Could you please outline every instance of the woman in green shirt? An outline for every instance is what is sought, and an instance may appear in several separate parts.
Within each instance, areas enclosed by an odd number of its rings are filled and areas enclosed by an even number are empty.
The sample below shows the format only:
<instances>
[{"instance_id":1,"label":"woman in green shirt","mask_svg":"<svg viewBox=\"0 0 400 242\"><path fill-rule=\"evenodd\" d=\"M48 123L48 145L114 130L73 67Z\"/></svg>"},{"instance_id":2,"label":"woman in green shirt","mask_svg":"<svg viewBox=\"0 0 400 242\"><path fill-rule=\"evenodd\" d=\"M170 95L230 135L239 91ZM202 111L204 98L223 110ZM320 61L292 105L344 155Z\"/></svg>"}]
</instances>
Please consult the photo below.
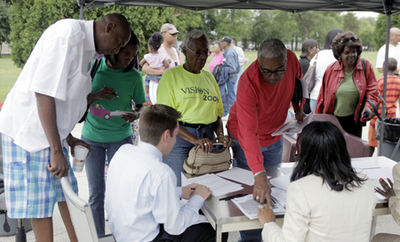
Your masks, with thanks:
<instances>
[{"instance_id":1,"label":"woman in green shirt","mask_svg":"<svg viewBox=\"0 0 400 242\"><path fill-rule=\"evenodd\" d=\"M99 237L105 234L104 202L105 184L104 175L106 158L109 162L122 144L133 143L132 136L132 122L139 117L132 108L132 100L134 101L137 109L143 107L143 103L146 102L142 76L133 66L133 62L137 54L139 47L139 40L132 31L130 41L119 53L104 57L100 61L97 71L93 78L92 91L87 98L89 104L89 111L85 120L82 132L82 139L91 146L91 151L86 160L86 171L89 187L89 202L95 222L97 233ZM123 112L114 112L118 110Z\"/></svg>"},{"instance_id":2,"label":"woman in green shirt","mask_svg":"<svg viewBox=\"0 0 400 242\"><path fill-rule=\"evenodd\" d=\"M362 127L361 123L371 119L374 115L372 111L373 109L370 103L366 101L368 99L377 104L377 83L371 63L367 60L359 58L362 51L362 45L358 37L351 31L338 34L332 42L332 50L337 61L332 64L326 69L319 94L315 113L333 114L337 117L343 129L347 132L360 137L362 133Z\"/></svg>"}]
</instances>

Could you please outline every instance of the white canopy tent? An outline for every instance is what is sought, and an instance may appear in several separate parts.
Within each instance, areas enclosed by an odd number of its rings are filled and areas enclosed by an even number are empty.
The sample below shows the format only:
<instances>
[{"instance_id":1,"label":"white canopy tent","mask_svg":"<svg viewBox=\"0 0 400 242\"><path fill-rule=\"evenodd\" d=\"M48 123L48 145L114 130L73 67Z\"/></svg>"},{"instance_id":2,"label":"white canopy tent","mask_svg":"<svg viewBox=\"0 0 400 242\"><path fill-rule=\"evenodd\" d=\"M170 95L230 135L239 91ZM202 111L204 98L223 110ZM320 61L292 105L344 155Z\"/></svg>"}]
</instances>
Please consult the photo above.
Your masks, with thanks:
<instances>
[{"instance_id":1,"label":"white canopy tent","mask_svg":"<svg viewBox=\"0 0 400 242\"><path fill-rule=\"evenodd\" d=\"M106 0L76 0L81 9L80 14L80 18L82 18L84 9L94 7L113 5L170 7L177 7L197 11L212 9L246 9L269 10L280 10L295 13L310 11L369 11L387 15L386 46L385 63L388 59L389 37L389 33L391 22L391 15L400 13L400 0L278 0L192 0ZM386 96L387 74L388 70L386 64L384 71L384 82L383 99L386 100ZM381 155L382 149L381 145L378 146L378 155ZM383 144L383 135L380 135L380 144ZM381 125L380 133L383 134L384 125ZM383 102L382 109L385 110L385 105ZM384 118L384 111L381 118Z\"/></svg>"}]
</instances>

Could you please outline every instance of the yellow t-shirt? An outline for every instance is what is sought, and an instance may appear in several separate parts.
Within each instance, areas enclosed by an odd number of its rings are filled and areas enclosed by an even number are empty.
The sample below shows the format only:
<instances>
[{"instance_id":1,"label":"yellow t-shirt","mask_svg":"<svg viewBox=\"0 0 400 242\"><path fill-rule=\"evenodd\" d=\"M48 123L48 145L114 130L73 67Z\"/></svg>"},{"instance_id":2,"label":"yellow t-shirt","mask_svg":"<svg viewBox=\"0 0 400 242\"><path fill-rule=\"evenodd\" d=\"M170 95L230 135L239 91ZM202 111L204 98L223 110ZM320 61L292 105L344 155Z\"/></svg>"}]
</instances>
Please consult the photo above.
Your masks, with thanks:
<instances>
[{"instance_id":1,"label":"yellow t-shirt","mask_svg":"<svg viewBox=\"0 0 400 242\"><path fill-rule=\"evenodd\" d=\"M223 113L223 105L219 89L216 81L212 74L203 70L198 74L194 74L185 70L182 65L166 70L161 77L157 91L157 104L163 104L174 108L181 113L182 117L180 120L188 123L197 124L210 124L216 121L218 117L222 117Z\"/></svg>"}]
</instances>

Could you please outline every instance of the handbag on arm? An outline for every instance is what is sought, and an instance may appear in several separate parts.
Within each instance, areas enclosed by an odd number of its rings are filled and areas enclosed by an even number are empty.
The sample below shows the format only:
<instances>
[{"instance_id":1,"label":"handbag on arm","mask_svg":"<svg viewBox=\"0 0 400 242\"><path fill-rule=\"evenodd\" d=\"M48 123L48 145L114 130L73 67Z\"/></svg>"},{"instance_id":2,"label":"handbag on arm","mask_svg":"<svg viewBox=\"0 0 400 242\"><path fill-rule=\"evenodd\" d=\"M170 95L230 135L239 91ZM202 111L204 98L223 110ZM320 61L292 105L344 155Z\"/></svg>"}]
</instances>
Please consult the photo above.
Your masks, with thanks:
<instances>
[{"instance_id":1,"label":"handbag on arm","mask_svg":"<svg viewBox=\"0 0 400 242\"><path fill-rule=\"evenodd\" d=\"M228 170L232 162L232 158L228 148L223 146L220 150L214 149L210 152L212 153L206 154L204 153L200 145L198 145L193 147L190 151L188 156L185 160L183 166L185 172L191 175L200 175L208 173L213 173ZM217 145L221 145L221 143L216 143L217 139L216 137L213 141L213 146Z\"/></svg>"}]
</instances>

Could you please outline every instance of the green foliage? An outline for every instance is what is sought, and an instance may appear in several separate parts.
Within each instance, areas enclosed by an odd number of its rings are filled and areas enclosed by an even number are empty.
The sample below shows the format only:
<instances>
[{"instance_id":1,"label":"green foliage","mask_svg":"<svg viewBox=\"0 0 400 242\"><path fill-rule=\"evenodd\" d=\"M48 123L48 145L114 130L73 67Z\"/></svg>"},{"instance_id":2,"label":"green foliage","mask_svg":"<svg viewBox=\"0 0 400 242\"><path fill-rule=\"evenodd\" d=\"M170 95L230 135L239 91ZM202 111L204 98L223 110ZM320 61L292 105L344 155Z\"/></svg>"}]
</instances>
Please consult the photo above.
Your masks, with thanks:
<instances>
[{"instance_id":1,"label":"green foliage","mask_svg":"<svg viewBox=\"0 0 400 242\"><path fill-rule=\"evenodd\" d=\"M345 31L351 31L357 34L358 33L359 33L360 28L360 24L358 20L353 13L347 13L347 14L343 16L343 25L342 29Z\"/></svg>"},{"instance_id":2,"label":"green foliage","mask_svg":"<svg viewBox=\"0 0 400 242\"><path fill-rule=\"evenodd\" d=\"M75 0L12 0L11 21L11 25L12 59L17 66L21 67L24 65L37 41L45 29L58 20L65 18L79 18L79 9Z\"/></svg>"},{"instance_id":3,"label":"green foliage","mask_svg":"<svg viewBox=\"0 0 400 242\"><path fill-rule=\"evenodd\" d=\"M114 5L112 6L108 6L102 7L92 8L85 10L84 15L84 19L88 19L98 20L105 15L111 13L119 13L125 16L130 24L132 29L139 39L141 44L139 51L139 59L142 59L143 55L148 52L147 47L147 42L151 35L155 32L159 32L161 27L165 23L173 23L174 18L172 14L174 9L172 8L150 7L122 6L118 6Z\"/></svg>"},{"instance_id":4,"label":"green foliage","mask_svg":"<svg viewBox=\"0 0 400 242\"><path fill-rule=\"evenodd\" d=\"M1 56L1 46L3 42L5 42L9 43L10 40L9 37L11 31L10 24L9 12L10 8L9 4L3 0L0 0L0 58Z\"/></svg>"},{"instance_id":5,"label":"green foliage","mask_svg":"<svg viewBox=\"0 0 400 242\"><path fill-rule=\"evenodd\" d=\"M374 36L375 45L375 49L378 50L381 46L385 44L386 38L386 28L387 18L385 15L381 14L380 14L376 22L375 23L375 28L373 36ZM396 27L400 26L400 15L398 14L396 14L391 16L391 25L392 27L396 26Z\"/></svg>"}]
</instances>

